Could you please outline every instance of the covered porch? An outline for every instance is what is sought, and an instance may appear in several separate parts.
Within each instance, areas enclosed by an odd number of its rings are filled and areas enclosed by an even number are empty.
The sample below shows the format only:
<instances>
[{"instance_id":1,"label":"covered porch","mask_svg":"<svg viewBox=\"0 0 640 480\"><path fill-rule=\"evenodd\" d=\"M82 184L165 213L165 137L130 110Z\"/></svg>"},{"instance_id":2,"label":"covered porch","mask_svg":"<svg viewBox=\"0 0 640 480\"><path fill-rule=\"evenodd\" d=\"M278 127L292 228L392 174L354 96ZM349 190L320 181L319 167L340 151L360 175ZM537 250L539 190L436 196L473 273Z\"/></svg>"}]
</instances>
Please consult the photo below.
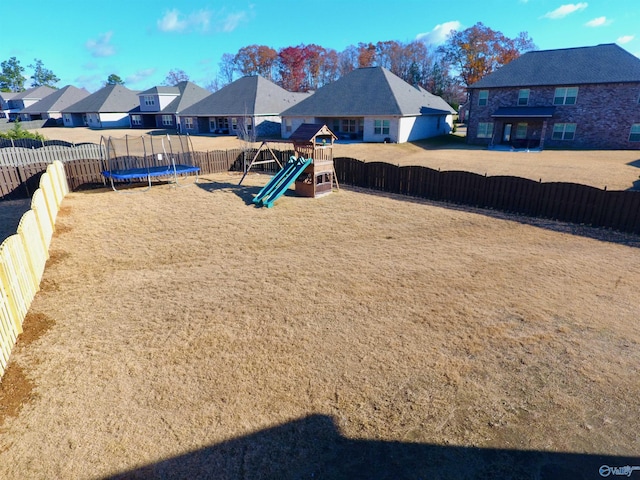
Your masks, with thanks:
<instances>
[{"instance_id":1,"label":"covered porch","mask_svg":"<svg viewBox=\"0 0 640 480\"><path fill-rule=\"evenodd\" d=\"M493 133L493 137L491 143L492 146L506 146L518 149L540 149L544 148L545 137L548 126L548 120L553 117L555 111L555 107L500 107L492 114L492 118L495 120Z\"/></svg>"}]
</instances>

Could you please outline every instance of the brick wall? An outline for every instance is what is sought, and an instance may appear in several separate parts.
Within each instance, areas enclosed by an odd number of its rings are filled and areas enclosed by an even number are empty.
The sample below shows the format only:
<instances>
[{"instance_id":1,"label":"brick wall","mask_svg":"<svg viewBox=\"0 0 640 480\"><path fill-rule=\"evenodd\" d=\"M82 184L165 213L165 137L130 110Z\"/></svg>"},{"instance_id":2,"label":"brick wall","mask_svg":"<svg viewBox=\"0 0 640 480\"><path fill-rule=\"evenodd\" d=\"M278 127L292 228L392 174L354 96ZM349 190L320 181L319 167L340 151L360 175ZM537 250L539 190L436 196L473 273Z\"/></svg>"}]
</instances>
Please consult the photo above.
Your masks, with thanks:
<instances>
[{"instance_id":1,"label":"brick wall","mask_svg":"<svg viewBox=\"0 0 640 480\"><path fill-rule=\"evenodd\" d=\"M640 142L628 142L632 124L640 124L640 82L636 83L595 85L580 85L576 105L557 105L553 117L547 120L548 125L545 136L544 144L546 148L605 149L640 149ZM487 106L478 106L478 98L479 90L475 89L470 90L470 115L467 135L468 143L489 145L490 139L477 138L478 122L494 122L494 143L500 143L502 122L492 118L491 114L499 107L512 107L517 106L519 88L495 88L489 89L489 97ZM553 106L555 86L550 87L530 87L529 106ZM576 123L576 133L574 140L551 140L554 123ZM534 123L532 119L513 119L513 123L523 122Z\"/></svg>"}]
</instances>

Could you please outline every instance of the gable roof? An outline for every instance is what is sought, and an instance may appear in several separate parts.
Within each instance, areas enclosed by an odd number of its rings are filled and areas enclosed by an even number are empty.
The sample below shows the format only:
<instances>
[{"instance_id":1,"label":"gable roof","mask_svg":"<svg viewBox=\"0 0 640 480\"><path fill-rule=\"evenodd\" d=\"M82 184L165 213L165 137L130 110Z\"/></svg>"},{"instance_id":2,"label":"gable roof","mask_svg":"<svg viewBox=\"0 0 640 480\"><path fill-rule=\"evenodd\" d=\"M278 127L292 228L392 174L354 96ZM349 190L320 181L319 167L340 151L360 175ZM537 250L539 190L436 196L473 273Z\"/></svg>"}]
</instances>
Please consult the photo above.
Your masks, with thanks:
<instances>
[{"instance_id":1,"label":"gable roof","mask_svg":"<svg viewBox=\"0 0 640 480\"><path fill-rule=\"evenodd\" d=\"M163 113L174 113L176 114L206 98L212 94L211 92L189 81L179 82L175 87L180 95L162 110Z\"/></svg>"},{"instance_id":2,"label":"gable roof","mask_svg":"<svg viewBox=\"0 0 640 480\"><path fill-rule=\"evenodd\" d=\"M419 87L414 87L383 67L368 67L354 70L336 81L320 88L312 96L283 112L283 116L291 115L300 116L371 116L375 115L394 116L408 116L430 114L455 113L455 110L440 97L434 95Z\"/></svg>"},{"instance_id":3,"label":"gable roof","mask_svg":"<svg viewBox=\"0 0 640 480\"><path fill-rule=\"evenodd\" d=\"M515 87L615 83L640 82L640 59L615 44L604 44L596 46L527 52L511 62L473 84L469 88Z\"/></svg>"},{"instance_id":4,"label":"gable roof","mask_svg":"<svg viewBox=\"0 0 640 480\"><path fill-rule=\"evenodd\" d=\"M83 99L64 109L62 113L116 113L129 112L139 105L139 99L137 93L121 85L106 85L106 86Z\"/></svg>"},{"instance_id":5,"label":"gable roof","mask_svg":"<svg viewBox=\"0 0 640 480\"><path fill-rule=\"evenodd\" d=\"M325 124L309 123L303 123L292 133L289 139L295 143L298 142L310 142L319 136L325 136L330 137L334 140L338 139L336 136Z\"/></svg>"},{"instance_id":6,"label":"gable roof","mask_svg":"<svg viewBox=\"0 0 640 480\"><path fill-rule=\"evenodd\" d=\"M21 110L20 113L29 113L60 112L65 108L72 105L85 97L89 96L89 92L84 89L80 89L74 86L68 85L60 89L55 91L41 100L28 107Z\"/></svg>"},{"instance_id":7,"label":"gable roof","mask_svg":"<svg viewBox=\"0 0 640 480\"><path fill-rule=\"evenodd\" d=\"M15 96L19 93L17 92L0 92L0 98L5 101L15 98Z\"/></svg>"},{"instance_id":8,"label":"gable roof","mask_svg":"<svg viewBox=\"0 0 640 480\"><path fill-rule=\"evenodd\" d=\"M14 100L23 99L40 100L53 93L57 90L47 86L39 86L37 87L33 87L24 91L17 93L13 98Z\"/></svg>"},{"instance_id":9,"label":"gable roof","mask_svg":"<svg viewBox=\"0 0 640 480\"><path fill-rule=\"evenodd\" d=\"M282 111L290 107L310 94L298 94L288 91L259 75L242 77L180 112L181 115L207 116L231 116L280 115Z\"/></svg>"}]
</instances>

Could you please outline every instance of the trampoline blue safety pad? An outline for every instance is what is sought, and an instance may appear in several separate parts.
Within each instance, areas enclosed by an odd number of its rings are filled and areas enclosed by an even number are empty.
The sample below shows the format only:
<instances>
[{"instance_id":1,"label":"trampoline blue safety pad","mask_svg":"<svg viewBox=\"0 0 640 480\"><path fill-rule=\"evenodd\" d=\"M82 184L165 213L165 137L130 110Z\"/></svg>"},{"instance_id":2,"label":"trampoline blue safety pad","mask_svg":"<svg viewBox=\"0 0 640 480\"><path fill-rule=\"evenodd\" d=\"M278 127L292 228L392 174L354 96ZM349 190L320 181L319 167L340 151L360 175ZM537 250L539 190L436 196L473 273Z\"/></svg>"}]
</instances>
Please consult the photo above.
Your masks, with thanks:
<instances>
[{"instance_id":1,"label":"trampoline blue safety pad","mask_svg":"<svg viewBox=\"0 0 640 480\"><path fill-rule=\"evenodd\" d=\"M107 178L112 178L118 180L130 180L140 178L152 177L169 176L192 173L199 173L200 168L196 166L186 165L175 165L175 170L173 166L164 166L144 168L134 168L121 170L107 171L103 171L102 174Z\"/></svg>"}]
</instances>

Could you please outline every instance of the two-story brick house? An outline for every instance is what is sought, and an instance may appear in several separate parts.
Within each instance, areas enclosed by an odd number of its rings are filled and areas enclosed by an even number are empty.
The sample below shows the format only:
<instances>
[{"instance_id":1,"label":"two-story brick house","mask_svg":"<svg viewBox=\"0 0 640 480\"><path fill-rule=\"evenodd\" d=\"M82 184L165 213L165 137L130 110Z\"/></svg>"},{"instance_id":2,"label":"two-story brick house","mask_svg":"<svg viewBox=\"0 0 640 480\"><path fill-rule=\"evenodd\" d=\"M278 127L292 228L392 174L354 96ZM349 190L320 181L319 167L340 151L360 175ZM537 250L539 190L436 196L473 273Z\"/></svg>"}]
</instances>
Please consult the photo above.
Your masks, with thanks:
<instances>
[{"instance_id":1,"label":"two-story brick house","mask_svg":"<svg viewBox=\"0 0 640 480\"><path fill-rule=\"evenodd\" d=\"M634 149L640 149L640 59L613 43L599 46L529 52L485 77L469 87L469 110L467 136L468 143L492 146L503 145L516 148Z\"/></svg>"}]
</instances>

